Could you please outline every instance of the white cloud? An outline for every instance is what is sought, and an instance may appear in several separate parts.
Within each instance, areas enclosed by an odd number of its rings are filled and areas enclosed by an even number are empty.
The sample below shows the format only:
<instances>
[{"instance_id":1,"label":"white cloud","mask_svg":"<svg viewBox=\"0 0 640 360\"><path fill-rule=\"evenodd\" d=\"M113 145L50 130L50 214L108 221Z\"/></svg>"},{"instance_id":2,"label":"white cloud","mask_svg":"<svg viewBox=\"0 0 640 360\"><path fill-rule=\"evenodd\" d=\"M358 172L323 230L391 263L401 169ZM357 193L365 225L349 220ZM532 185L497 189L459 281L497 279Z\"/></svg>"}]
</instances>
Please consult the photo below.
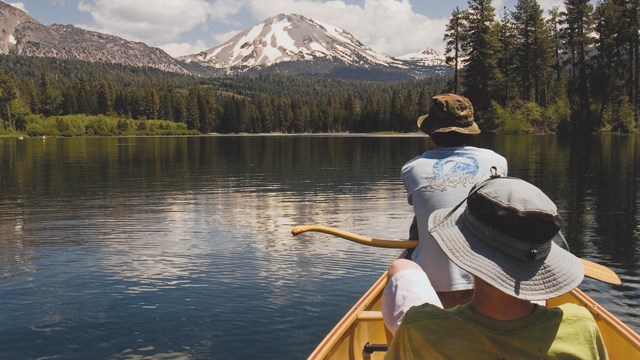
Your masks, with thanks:
<instances>
[{"instance_id":1,"label":"white cloud","mask_svg":"<svg viewBox=\"0 0 640 360\"><path fill-rule=\"evenodd\" d=\"M164 44L157 46L166 52L173 57L177 57L185 55L190 55L201 52L206 49L212 47L207 45L201 40L198 40L193 43L183 42L178 43L178 42Z\"/></svg>"},{"instance_id":2,"label":"white cloud","mask_svg":"<svg viewBox=\"0 0 640 360\"><path fill-rule=\"evenodd\" d=\"M219 44L221 44L229 40L236 35L242 31L231 31L229 32L214 34L213 37L218 43Z\"/></svg>"},{"instance_id":3,"label":"white cloud","mask_svg":"<svg viewBox=\"0 0 640 360\"><path fill-rule=\"evenodd\" d=\"M218 0L211 2L211 9L210 13L211 17L217 20L224 22L229 22L228 17L241 11L249 2L249 0Z\"/></svg>"},{"instance_id":4,"label":"white cloud","mask_svg":"<svg viewBox=\"0 0 640 360\"><path fill-rule=\"evenodd\" d=\"M503 14L504 10L506 5L504 0L494 0L493 2L492 0L492 5L496 11L496 14L498 17ZM460 7L460 10L467 9L467 7ZM509 10L508 7L507 10Z\"/></svg>"},{"instance_id":5,"label":"white cloud","mask_svg":"<svg viewBox=\"0 0 640 360\"><path fill-rule=\"evenodd\" d=\"M556 6L561 9L564 9L564 1L554 0L538 0L538 2L540 6L545 12L555 6Z\"/></svg>"},{"instance_id":6,"label":"white cloud","mask_svg":"<svg viewBox=\"0 0 640 360\"><path fill-rule=\"evenodd\" d=\"M25 3L19 2L8 2L7 4L11 6L15 7L23 11L28 13L24 4Z\"/></svg>"},{"instance_id":7,"label":"white cloud","mask_svg":"<svg viewBox=\"0 0 640 360\"><path fill-rule=\"evenodd\" d=\"M298 13L344 29L352 34L366 45L377 51L394 56L418 51L427 47L431 47L442 53L444 46L442 38L448 18L432 19L413 11L410 0L364 0L364 5L352 5L339 0L326 1L300 0L251 0L251 10L254 16L260 21L268 17L283 13Z\"/></svg>"},{"instance_id":8,"label":"white cloud","mask_svg":"<svg viewBox=\"0 0 640 360\"><path fill-rule=\"evenodd\" d=\"M101 29L109 33L129 38L144 39L153 43L157 43L177 40L182 35L206 23L209 18L222 19L235 12L242 6L242 1L237 2L226 0L210 2L202 0L81 0L78 6L79 10L90 14L94 23L91 28Z\"/></svg>"}]
</instances>

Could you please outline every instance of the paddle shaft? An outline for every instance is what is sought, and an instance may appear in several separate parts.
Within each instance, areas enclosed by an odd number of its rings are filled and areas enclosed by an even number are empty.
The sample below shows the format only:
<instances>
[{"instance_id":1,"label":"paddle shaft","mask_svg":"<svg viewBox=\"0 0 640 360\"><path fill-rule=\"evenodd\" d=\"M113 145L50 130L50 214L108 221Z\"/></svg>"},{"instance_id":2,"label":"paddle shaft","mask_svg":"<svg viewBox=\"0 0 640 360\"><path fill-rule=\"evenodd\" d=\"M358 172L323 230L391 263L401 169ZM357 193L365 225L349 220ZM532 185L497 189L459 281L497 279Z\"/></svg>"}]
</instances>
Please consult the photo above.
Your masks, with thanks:
<instances>
[{"instance_id":1,"label":"paddle shaft","mask_svg":"<svg viewBox=\"0 0 640 360\"><path fill-rule=\"evenodd\" d=\"M335 236L364 245L385 248L411 249L417 247L418 241L414 240L390 240L371 238L334 228L320 225L301 225L293 228L291 233L295 236L308 231L319 232ZM619 286L622 282L616 273L612 270L604 266L585 259L579 259L584 266L585 276L607 283Z\"/></svg>"}]
</instances>

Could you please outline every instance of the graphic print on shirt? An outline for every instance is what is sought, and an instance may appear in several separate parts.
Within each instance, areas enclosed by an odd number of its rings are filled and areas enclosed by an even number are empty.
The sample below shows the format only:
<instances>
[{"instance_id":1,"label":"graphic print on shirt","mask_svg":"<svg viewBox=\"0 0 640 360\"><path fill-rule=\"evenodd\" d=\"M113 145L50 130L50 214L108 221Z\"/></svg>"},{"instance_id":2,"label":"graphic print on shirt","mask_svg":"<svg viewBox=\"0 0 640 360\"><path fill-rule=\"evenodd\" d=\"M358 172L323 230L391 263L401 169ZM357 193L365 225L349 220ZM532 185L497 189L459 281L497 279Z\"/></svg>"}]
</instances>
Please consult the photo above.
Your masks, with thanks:
<instances>
[{"instance_id":1,"label":"graphic print on shirt","mask_svg":"<svg viewBox=\"0 0 640 360\"><path fill-rule=\"evenodd\" d=\"M454 155L437 161L432 168L433 176L428 181L426 188L428 192L444 191L449 187L455 187L459 185L464 186L470 184L474 184L480 180L479 165L477 159L471 156L465 155Z\"/></svg>"}]
</instances>

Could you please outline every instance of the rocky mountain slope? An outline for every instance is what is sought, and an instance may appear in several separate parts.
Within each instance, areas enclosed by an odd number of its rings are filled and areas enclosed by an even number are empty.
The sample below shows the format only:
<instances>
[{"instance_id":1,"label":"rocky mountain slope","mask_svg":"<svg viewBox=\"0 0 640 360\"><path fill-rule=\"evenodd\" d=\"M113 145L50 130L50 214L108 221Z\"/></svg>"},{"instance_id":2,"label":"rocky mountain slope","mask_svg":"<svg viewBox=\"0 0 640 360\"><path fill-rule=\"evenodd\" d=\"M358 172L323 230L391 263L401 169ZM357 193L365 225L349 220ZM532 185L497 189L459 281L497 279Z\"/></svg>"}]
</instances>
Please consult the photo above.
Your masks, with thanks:
<instances>
[{"instance_id":1,"label":"rocky mountain slope","mask_svg":"<svg viewBox=\"0 0 640 360\"><path fill-rule=\"evenodd\" d=\"M21 10L0 1L0 54L10 54L80 60L94 62L104 62L135 66L146 66L168 71L188 74L178 61L160 49L148 46L144 43L129 41L122 38L97 32L85 30L71 25L60 25L56 24L49 26L43 25Z\"/></svg>"}]
</instances>

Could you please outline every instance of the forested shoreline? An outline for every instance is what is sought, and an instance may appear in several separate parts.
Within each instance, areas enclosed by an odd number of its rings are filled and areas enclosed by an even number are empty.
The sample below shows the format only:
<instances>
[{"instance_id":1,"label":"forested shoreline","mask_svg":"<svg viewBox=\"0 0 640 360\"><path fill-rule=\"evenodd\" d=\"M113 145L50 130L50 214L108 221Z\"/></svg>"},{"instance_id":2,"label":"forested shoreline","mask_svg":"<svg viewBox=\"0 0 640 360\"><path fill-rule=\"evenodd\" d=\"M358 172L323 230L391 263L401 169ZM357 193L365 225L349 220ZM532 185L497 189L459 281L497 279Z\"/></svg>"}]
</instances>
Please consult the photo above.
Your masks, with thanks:
<instances>
[{"instance_id":1,"label":"forested shoreline","mask_svg":"<svg viewBox=\"0 0 640 360\"><path fill-rule=\"evenodd\" d=\"M346 80L284 75L237 75L215 78L203 78L164 72L154 69L77 61L0 55L0 134L75 136L90 135L134 135L214 133L249 133L414 132L416 118L428 111L431 95L448 91L465 94L473 101L482 131L507 134L612 132L630 134L637 132L640 115L640 78L639 1L603 0L594 7L586 0L565 0L566 12L554 7L545 15L536 0L519 0L513 10L504 9L499 19L489 0L469 0L467 9L454 9L445 33L447 62L454 68L452 76L434 76L426 79L392 82Z\"/></svg>"},{"instance_id":2,"label":"forested shoreline","mask_svg":"<svg viewBox=\"0 0 640 360\"><path fill-rule=\"evenodd\" d=\"M26 132L33 119L57 117L58 121L65 122L68 115L79 114L129 119L136 121L161 119L185 125L187 129L204 133L283 133L415 131L415 119L427 110L432 95L446 88L448 77L441 76L420 80L397 82L375 82L274 75L247 76L243 75L209 79L166 73L153 69L42 58L31 58L12 56L0 56L0 88L3 95L0 99L0 116L3 120L5 132Z\"/></svg>"}]
</instances>

